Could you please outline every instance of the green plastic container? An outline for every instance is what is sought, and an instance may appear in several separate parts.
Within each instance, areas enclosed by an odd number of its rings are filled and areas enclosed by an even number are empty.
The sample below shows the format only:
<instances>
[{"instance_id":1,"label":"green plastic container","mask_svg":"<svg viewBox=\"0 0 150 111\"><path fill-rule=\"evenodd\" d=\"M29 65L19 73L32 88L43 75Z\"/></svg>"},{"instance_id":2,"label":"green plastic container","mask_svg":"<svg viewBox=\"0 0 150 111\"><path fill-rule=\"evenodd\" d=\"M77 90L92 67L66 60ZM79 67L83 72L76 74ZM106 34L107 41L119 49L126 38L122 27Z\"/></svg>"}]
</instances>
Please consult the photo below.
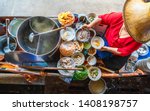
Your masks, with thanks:
<instances>
[{"instance_id":1,"label":"green plastic container","mask_svg":"<svg viewBox=\"0 0 150 111\"><path fill-rule=\"evenodd\" d=\"M73 78L73 80L83 80L87 79L88 75L88 72L86 67L82 65L83 66L79 66L79 68L83 68L83 70L79 70L75 71Z\"/></svg>"}]
</instances>

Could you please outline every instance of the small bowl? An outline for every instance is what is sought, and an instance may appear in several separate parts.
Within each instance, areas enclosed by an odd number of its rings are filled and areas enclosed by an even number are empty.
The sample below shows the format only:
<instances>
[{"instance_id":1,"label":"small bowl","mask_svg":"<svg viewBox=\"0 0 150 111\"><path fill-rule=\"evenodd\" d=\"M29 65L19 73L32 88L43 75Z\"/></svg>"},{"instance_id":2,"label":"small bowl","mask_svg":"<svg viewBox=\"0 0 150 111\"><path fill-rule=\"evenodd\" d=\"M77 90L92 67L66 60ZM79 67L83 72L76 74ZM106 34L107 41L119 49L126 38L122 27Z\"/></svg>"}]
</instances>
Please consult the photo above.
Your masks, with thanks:
<instances>
[{"instance_id":1,"label":"small bowl","mask_svg":"<svg viewBox=\"0 0 150 111\"><path fill-rule=\"evenodd\" d=\"M97 50L95 48L91 47L92 48L88 49L88 55L93 56L96 54Z\"/></svg>"},{"instance_id":2,"label":"small bowl","mask_svg":"<svg viewBox=\"0 0 150 111\"><path fill-rule=\"evenodd\" d=\"M96 14L94 13L89 13L87 16L89 22L91 22L96 18Z\"/></svg>"},{"instance_id":3,"label":"small bowl","mask_svg":"<svg viewBox=\"0 0 150 111\"><path fill-rule=\"evenodd\" d=\"M62 58L58 61L57 66L59 68L75 68L75 63L73 59L69 57L64 57ZM58 71L61 75L68 76L73 76L74 70L58 70ZM68 63L67 65L67 61L69 61ZM70 63L69 64L69 62L70 62Z\"/></svg>"},{"instance_id":4,"label":"small bowl","mask_svg":"<svg viewBox=\"0 0 150 111\"><path fill-rule=\"evenodd\" d=\"M85 57L82 53L78 52L79 53L75 53L72 57L74 61L76 66L79 66L83 64L85 60Z\"/></svg>"},{"instance_id":5,"label":"small bowl","mask_svg":"<svg viewBox=\"0 0 150 111\"><path fill-rule=\"evenodd\" d=\"M91 41L91 44L93 48L97 49L101 49L104 45L104 41L101 37L97 36L95 37L93 37Z\"/></svg>"},{"instance_id":6,"label":"small bowl","mask_svg":"<svg viewBox=\"0 0 150 111\"><path fill-rule=\"evenodd\" d=\"M75 52L75 47L73 42L69 41L70 42L65 42L61 43L60 48L59 47L60 53L64 56L72 56Z\"/></svg>"},{"instance_id":7,"label":"small bowl","mask_svg":"<svg viewBox=\"0 0 150 111\"><path fill-rule=\"evenodd\" d=\"M89 42L85 42L84 45L84 49L90 49L91 47L91 43Z\"/></svg>"},{"instance_id":8,"label":"small bowl","mask_svg":"<svg viewBox=\"0 0 150 111\"><path fill-rule=\"evenodd\" d=\"M90 38L90 31L87 29L83 29L81 28L77 30L76 33L76 37L78 41L83 42L88 42Z\"/></svg>"},{"instance_id":9,"label":"small bowl","mask_svg":"<svg viewBox=\"0 0 150 111\"><path fill-rule=\"evenodd\" d=\"M66 27L66 29L64 29L60 30L60 34L61 38L65 41L70 41L74 39L75 37L75 30L74 29L70 27Z\"/></svg>"},{"instance_id":10,"label":"small bowl","mask_svg":"<svg viewBox=\"0 0 150 111\"><path fill-rule=\"evenodd\" d=\"M143 44L137 51L137 52L140 56L144 56L148 54L149 53L149 49L147 45L145 44Z\"/></svg>"},{"instance_id":11,"label":"small bowl","mask_svg":"<svg viewBox=\"0 0 150 111\"><path fill-rule=\"evenodd\" d=\"M88 56L87 61L89 65L95 65L97 62L97 60L95 56Z\"/></svg>"},{"instance_id":12,"label":"small bowl","mask_svg":"<svg viewBox=\"0 0 150 111\"><path fill-rule=\"evenodd\" d=\"M73 76L73 80L84 80L88 78L88 73L87 68L83 65L77 67L79 68L83 68L83 70L76 70Z\"/></svg>"},{"instance_id":13,"label":"small bowl","mask_svg":"<svg viewBox=\"0 0 150 111\"><path fill-rule=\"evenodd\" d=\"M75 53L78 52L82 52L83 48L84 48L84 44L80 42L76 41L72 42L74 43L75 49Z\"/></svg>"},{"instance_id":14,"label":"small bowl","mask_svg":"<svg viewBox=\"0 0 150 111\"><path fill-rule=\"evenodd\" d=\"M102 74L100 69L97 67L90 67L88 70L88 76L92 81L96 81L100 79L101 78L101 74Z\"/></svg>"},{"instance_id":15,"label":"small bowl","mask_svg":"<svg viewBox=\"0 0 150 111\"><path fill-rule=\"evenodd\" d=\"M79 14L78 17L78 22L83 23L88 23L88 16L87 18L86 14Z\"/></svg>"}]
</instances>

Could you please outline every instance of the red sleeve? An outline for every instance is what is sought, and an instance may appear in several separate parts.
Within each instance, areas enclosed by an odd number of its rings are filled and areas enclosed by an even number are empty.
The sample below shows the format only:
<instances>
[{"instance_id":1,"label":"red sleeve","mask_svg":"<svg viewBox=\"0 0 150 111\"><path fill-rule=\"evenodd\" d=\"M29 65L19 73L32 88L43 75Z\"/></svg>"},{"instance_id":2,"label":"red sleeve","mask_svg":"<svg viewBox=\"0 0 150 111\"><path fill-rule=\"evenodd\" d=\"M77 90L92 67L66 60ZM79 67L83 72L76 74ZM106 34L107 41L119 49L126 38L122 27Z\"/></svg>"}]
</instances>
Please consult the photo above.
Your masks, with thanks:
<instances>
[{"instance_id":1,"label":"red sleeve","mask_svg":"<svg viewBox=\"0 0 150 111\"><path fill-rule=\"evenodd\" d=\"M102 19L102 24L110 25L112 22L118 18L122 17L122 12L112 12L112 13L100 15L98 17Z\"/></svg>"},{"instance_id":2,"label":"red sleeve","mask_svg":"<svg viewBox=\"0 0 150 111\"><path fill-rule=\"evenodd\" d=\"M121 54L120 56L128 56L129 55L136 50L143 44L140 43L135 42L131 43L127 46L122 48L118 48L118 51L122 53Z\"/></svg>"}]
</instances>

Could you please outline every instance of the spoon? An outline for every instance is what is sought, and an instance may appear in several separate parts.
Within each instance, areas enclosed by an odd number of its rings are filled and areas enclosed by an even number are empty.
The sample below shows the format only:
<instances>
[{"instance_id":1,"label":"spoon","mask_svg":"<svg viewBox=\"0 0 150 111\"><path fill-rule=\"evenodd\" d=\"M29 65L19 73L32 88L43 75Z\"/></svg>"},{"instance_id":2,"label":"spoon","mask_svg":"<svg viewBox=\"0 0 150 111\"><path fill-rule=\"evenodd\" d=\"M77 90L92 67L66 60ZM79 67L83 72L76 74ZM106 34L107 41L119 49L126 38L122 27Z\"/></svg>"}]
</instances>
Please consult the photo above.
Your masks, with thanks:
<instances>
[{"instance_id":1,"label":"spoon","mask_svg":"<svg viewBox=\"0 0 150 111\"><path fill-rule=\"evenodd\" d=\"M10 43L9 44L10 40L8 30L8 25L10 21L9 19L6 19L6 33L7 41L7 45L8 46L4 47L4 52L7 53L11 52L10 45L9 47Z\"/></svg>"},{"instance_id":2,"label":"spoon","mask_svg":"<svg viewBox=\"0 0 150 111\"><path fill-rule=\"evenodd\" d=\"M49 31L36 34L32 33L34 32L30 33L29 37L29 41L32 42L33 42L33 41L36 35L37 36L44 34L51 33L55 31L61 30L62 29L66 27L60 27Z\"/></svg>"}]
</instances>

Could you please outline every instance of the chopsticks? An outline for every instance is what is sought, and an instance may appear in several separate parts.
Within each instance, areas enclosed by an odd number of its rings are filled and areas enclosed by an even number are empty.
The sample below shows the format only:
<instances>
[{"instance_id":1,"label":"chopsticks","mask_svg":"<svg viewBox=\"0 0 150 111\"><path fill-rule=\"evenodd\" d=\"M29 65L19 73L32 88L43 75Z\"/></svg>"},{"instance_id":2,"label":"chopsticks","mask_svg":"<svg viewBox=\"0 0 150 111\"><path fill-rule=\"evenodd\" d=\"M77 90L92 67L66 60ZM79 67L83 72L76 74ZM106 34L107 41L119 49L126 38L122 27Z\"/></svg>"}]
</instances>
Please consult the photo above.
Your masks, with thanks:
<instances>
[{"instance_id":1,"label":"chopsticks","mask_svg":"<svg viewBox=\"0 0 150 111\"><path fill-rule=\"evenodd\" d=\"M99 68L111 73L115 73L115 71L109 69L102 66L98 66Z\"/></svg>"},{"instance_id":2,"label":"chopsticks","mask_svg":"<svg viewBox=\"0 0 150 111\"><path fill-rule=\"evenodd\" d=\"M33 70L43 70L41 71L48 70L83 70L83 68L64 68L50 67L45 67L31 66L19 66L22 68Z\"/></svg>"}]
</instances>

